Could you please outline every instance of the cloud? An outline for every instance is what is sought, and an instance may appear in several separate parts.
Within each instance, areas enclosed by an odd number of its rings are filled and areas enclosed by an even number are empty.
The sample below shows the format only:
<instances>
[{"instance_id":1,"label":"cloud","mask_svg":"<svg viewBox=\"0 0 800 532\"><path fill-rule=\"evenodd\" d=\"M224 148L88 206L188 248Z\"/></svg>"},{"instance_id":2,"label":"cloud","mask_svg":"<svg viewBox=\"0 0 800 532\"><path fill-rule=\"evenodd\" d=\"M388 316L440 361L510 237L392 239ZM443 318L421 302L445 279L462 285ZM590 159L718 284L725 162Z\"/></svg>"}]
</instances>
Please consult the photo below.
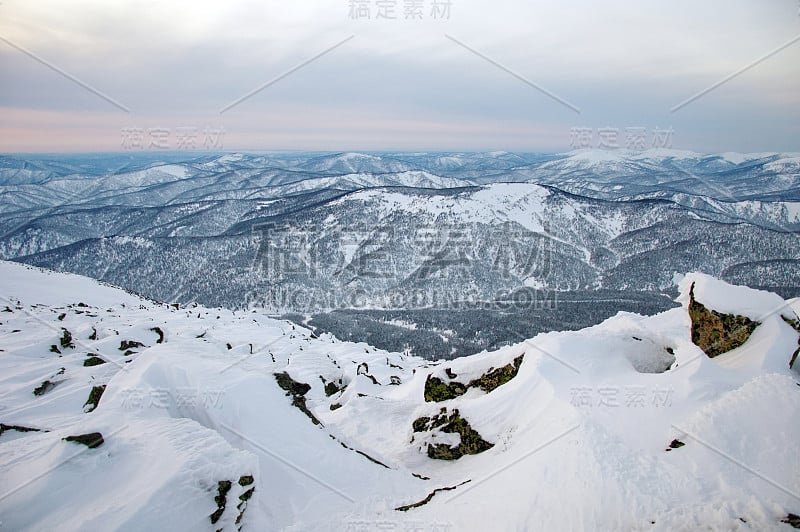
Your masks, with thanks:
<instances>
[{"instance_id":1,"label":"cloud","mask_svg":"<svg viewBox=\"0 0 800 532\"><path fill-rule=\"evenodd\" d=\"M504 124L509 134L491 134L491 146L510 149L528 144L537 135L515 138L511 132L548 131L539 141L541 149L558 149L551 139L562 141L572 125L675 126L677 137L693 144L678 146L702 151L716 149L723 137L728 150L792 149L791 132L796 132L800 71L800 43L788 48L676 113L669 109L800 33L800 20L794 0L757 3L747 0L701 2L659 0L642 4L616 0L600 3L578 0L567 3L544 2L453 0L449 20L433 20L428 11L433 0L426 0L423 20L403 20L403 0L397 0L396 20L377 20L374 2L370 20L351 20L347 2L312 0L300 3L251 1L234 2L49 0L25 3L13 0L0 6L0 34L131 108L133 117L109 117L109 124L122 121L176 125L183 121L213 122L219 109L350 36L356 37L225 113L225 122L247 124L243 145L271 149L275 137L258 129L257 124L277 124L276 116L293 116L281 147L306 149L348 138L352 148L417 146L422 138L431 146L481 145L453 128L467 124L484 124L489 132ZM50 112L81 121L80 112L115 115L113 106L1 42L0 59L5 68L0 84L0 105L18 112ZM579 107L580 116L447 38L447 34ZM58 136L43 130L38 141L26 133L27 149L54 150ZM106 149L99 133L86 131L84 150ZM395 127L408 117L409 123L437 124L415 139L412 127ZM716 130L698 122L698 115L716 125ZM766 134L755 139L747 130ZM355 113L366 119L347 121ZM80 139L70 139L70 146L80 145ZM89 118L85 127L98 127ZM296 113L305 107L314 113Z\"/></svg>"}]
</instances>

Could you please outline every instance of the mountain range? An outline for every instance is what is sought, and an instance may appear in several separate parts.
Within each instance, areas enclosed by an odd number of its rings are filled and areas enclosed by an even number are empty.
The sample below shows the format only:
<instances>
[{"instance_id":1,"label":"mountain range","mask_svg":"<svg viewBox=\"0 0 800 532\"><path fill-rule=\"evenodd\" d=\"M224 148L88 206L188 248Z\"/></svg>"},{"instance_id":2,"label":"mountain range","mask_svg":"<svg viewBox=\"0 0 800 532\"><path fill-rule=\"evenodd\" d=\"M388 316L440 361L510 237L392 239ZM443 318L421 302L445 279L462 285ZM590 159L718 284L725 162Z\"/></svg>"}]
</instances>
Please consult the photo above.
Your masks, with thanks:
<instances>
[{"instance_id":1,"label":"mountain range","mask_svg":"<svg viewBox=\"0 0 800 532\"><path fill-rule=\"evenodd\" d=\"M435 354L464 354L561 327L565 313L577 316L566 328L579 328L598 323L617 310L652 312L670 307L675 273L700 270L730 282L768 289L789 297L800 295L800 154L700 154L671 150L632 152L620 150L553 154L467 153L205 154L191 159L187 153L61 157L0 156L0 258L88 276L122 286L155 300L237 308L262 308L335 333L358 326L381 326L374 343L394 349L398 343L417 348L433 342ZM477 323L450 324L452 311L487 307ZM502 306L511 301L526 321L500 333L509 319ZM593 299L615 302L609 306L573 303ZM391 322L416 323L415 332ZM640 295L650 294L647 308L641 306ZM431 312L448 311L433 319Z\"/></svg>"}]
</instances>

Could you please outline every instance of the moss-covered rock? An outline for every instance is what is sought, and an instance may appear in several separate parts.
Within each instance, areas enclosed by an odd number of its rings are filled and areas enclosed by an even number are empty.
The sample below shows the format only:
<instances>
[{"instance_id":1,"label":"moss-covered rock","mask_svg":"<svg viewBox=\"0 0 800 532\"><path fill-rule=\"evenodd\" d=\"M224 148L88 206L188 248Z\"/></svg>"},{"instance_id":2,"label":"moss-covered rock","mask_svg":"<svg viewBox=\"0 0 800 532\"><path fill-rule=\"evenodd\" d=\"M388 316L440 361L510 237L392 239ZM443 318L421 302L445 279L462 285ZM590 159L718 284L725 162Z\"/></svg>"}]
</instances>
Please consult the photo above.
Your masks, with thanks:
<instances>
[{"instance_id":1,"label":"moss-covered rock","mask_svg":"<svg viewBox=\"0 0 800 532\"><path fill-rule=\"evenodd\" d=\"M224 480L217 483L217 494L214 498L217 508L209 517L212 524L216 524L223 516L227 507L229 494L234 485L230 480ZM246 490L238 497L239 501L237 505L238 514L235 521L236 526L241 524L247 505L255 490L255 486ZM238 485L242 487L246 487L254 484L254 477L251 475L244 475L239 478Z\"/></svg>"},{"instance_id":2,"label":"moss-covered rock","mask_svg":"<svg viewBox=\"0 0 800 532\"><path fill-rule=\"evenodd\" d=\"M104 364L107 362L98 356L94 355L90 355L84 360L83 365L85 367L90 367Z\"/></svg>"},{"instance_id":3,"label":"moss-covered rock","mask_svg":"<svg viewBox=\"0 0 800 532\"><path fill-rule=\"evenodd\" d=\"M420 417L413 422L412 426L414 432L423 432L428 429L428 426L431 419L430 417Z\"/></svg>"},{"instance_id":4,"label":"moss-covered rock","mask_svg":"<svg viewBox=\"0 0 800 532\"><path fill-rule=\"evenodd\" d=\"M308 384L299 382L292 379L287 372L273 374L279 386L286 391L286 395L292 397L292 405L302 411L306 416L310 418L315 425L321 425L320 421L315 417L307 407L305 395L312 387Z\"/></svg>"},{"instance_id":5,"label":"moss-covered rock","mask_svg":"<svg viewBox=\"0 0 800 532\"><path fill-rule=\"evenodd\" d=\"M49 380L45 380L38 386L32 391L35 396L41 396L50 391L57 386L60 382L53 382Z\"/></svg>"},{"instance_id":6,"label":"moss-covered rock","mask_svg":"<svg viewBox=\"0 0 800 532\"><path fill-rule=\"evenodd\" d=\"M715 357L743 345L760 323L744 316L729 314L724 314L707 308L694 298L694 283L690 289L690 300L688 309L692 324L691 329L691 341L699 347L711 358Z\"/></svg>"},{"instance_id":7,"label":"moss-covered rock","mask_svg":"<svg viewBox=\"0 0 800 532\"><path fill-rule=\"evenodd\" d=\"M126 351L137 348L146 347L143 343L137 341L127 340L122 340L118 349L121 351Z\"/></svg>"},{"instance_id":8,"label":"moss-covered rock","mask_svg":"<svg viewBox=\"0 0 800 532\"><path fill-rule=\"evenodd\" d=\"M800 321L797 317L793 318L788 317L783 315L781 315L782 319L799 333L800 333Z\"/></svg>"},{"instance_id":9,"label":"moss-covered rock","mask_svg":"<svg viewBox=\"0 0 800 532\"><path fill-rule=\"evenodd\" d=\"M146 346L142 342L130 340L124 340L126 341L121 341L120 345L118 349L121 351L127 351L144 347Z\"/></svg>"},{"instance_id":10,"label":"moss-covered rock","mask_svg":"<svg viewBox=\"0 0 800 532\"><path fill-rule=\"evenodd\" d=\"M84 408L88 406L90 407L86 412L91 412L96 409L99 404L101 398L106 388L106 385L101 385L99 386L94 386L91 391L85 404L84 403Z\"/></svg>"},{"instance_id":11,"label":"moss-covered rock","mask_svg":"<svg viewBox=\"0 0 800 532\"><path fill-rule=\"evenodd\" d=\"M62 328L63 333L59 341L62 348L74 348L75 346L73 342L73 338L71 333L66 328Z\"/></svg>"},{"instance_id":12,"label":"moss-covered rock","mask_svg":"<svg viewBox=\"0 0 800 532\"><path fill-rule=\"evenodd\" d=\"M326 383L324 388L326 396L331 396L335 394L340 391L339 387L335 382L331 381Z\"/></svg>"},{"instance_id":13,"label":"moss-covered rock","mask_svg":"<svg viewBox=\"0 0 800 532\"><path fill-rule=\"evenodd\" d=\"M479 388L488 393L508 382L516 376L524 358L524 354L521 354L511 363L497 369L492 368L486 373L466 384L453 380L446 382L435 376L429 375L425 382L424 397L426 402L440 402L456 398L465 394L469 388ZM451 379L457 377L450 368L445 368L445 374Z\"/></svg>"},{"instance_id":14,"label":"moss-covered rock","mask_svg":"<svg viewBox=\"0 0 800 532\"><path fill-rule=\"evenodd\" d=\"M239 512L235 521L235 525L240 525L246 509L247 503L250 499L255 491L255 487L252 487L240 495L239 498L240 502L236 505ZM241 477L239 481L239 485L245 486L253 483L253 476L248 476L246 477ZM246 479L244 478L249 478L250 480L249 484L242 484L242 479Z\"/></svg>"},{"instance_id":15,"label":"moss-covered rock","mask_svg":"<svg viewBox=\"0 0 800 532\"><path fill-rule=\"evenodd\" d=\"M287 372L273 374L274 375L279 386L289 394L294 395L304 395L311 390L311 386L305 383L301 383L292 379L290 375Z\"/></svg>"},{"instance_id":16,"label":"moss-covered rock","mask_svg":"<svg viewBox=\"0 0 800 532\"><path fill-rule=\"evenodd\" d=\"M230 480L218 481L218 492L214 499L217 505L217 509L209 516L212 524L216 524L222 516L226 508L227 502L227 495L233 485Z\"/></svg>"},{"instance_id":17,"label":"moss-covered rock","mask_svg":"<svg viewBox=\"0 0 800 532\"><path fill-rule=\"evenodd\" d=\"M508 364L500 368L491 370L480 377L470 382L468 387L477 387L487 393L492 391L516 377L525 355L520 355L514 359L513 363Z\"/></svg>"},{"instance_id":18,"label":"moss-covered rock","mask_svg":"<svg viewBox=\"0 0 800 532\"><path fill-rule=\"evenodd\" d=\"M64 441L71 442L79 443L85 445L90 448L96 448L102 445L104 441L102 434L98 432L89 433L80 435L70 436L63 438Z\"/></svg>"},{"instance_id":19,"label":"moss-covered rock","mask_svg":"<svg viewBox=\"0 0 800 532\"><path fill-rule=\"evenodd\" d=\"M477 431L473 429L466 420L461 417L457 409L452 411L449 415L445 412L425 421L426 418L418 418L414 423L415 432L437 429L446 433L458 434L460 438L459 444L455 447L445 444L428 444L427 453L431 459L456 460L465 455L471 455L478 454L492 448L494 445L484 440Z\"/></svg>"},{"instance_id":20,"label":"moss-covered rock","mask_svg":"<svg viewBox=\"0 0 800 532\"><path fill-rule=\"evenodd\" d=\"M457 382L446 383L439 378L429 375L425 382L424 397L426 402L440 402L456 398L466 393L468 388L464 384Z\"/></svg>"}]
</instances>

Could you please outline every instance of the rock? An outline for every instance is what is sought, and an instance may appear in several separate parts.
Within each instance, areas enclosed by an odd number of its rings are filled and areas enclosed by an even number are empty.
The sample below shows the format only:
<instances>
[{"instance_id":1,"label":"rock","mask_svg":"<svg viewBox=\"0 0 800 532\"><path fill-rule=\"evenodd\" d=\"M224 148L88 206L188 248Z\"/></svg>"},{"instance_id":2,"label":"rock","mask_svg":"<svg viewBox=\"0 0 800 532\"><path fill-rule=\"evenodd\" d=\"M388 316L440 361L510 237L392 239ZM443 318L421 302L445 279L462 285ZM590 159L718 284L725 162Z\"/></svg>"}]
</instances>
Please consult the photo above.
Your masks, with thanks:
<instances>
[{"instance_id":1,"label":"rock","mask_svg":"<svg viewBox=\"0 0 800 532\"><path fill-rule=\"evenodd\" d=\"M212 524L216 524L224 513L227 503L227 495L231 488L232 484L230 481L218 481L218 493L215 497L215 501L217 504L217 510L209 516Z\"/></svg>"},{"instance_id":2,"label":"rock","mask_svg":"<svg viewBox=\"0 0 800 532\"><path fill-rule=\"evenodd\" d=\"M667 447L666 451L670 451L673 449L677 449L682 447L686 444L677 439L673 439L670 443L668 449Z\"/></svg>"},{"instance_id":3,"label":"rock","mask_svg":"<svg viewBox=\"0 0 800 532\"><path fill-rule=\"evenodd\" d=\"M158 336L159 337L155 343L160 344L164 342L164 340L165 336L163 330L159 327L154 327L150 329L150 331L155 332Z\"/></svg>"},{"instance_id":4,"label":"rock","mask_svg":"<svg viewBox=\"0 0 800 532\"><path fill-rule=\"evenodd\" d=\"M84 408L90 406L89 410L84 410L88 413L96 409L99 404L100 399L106 388L106 385L101 385L99 386L95 386L93 387L85 404L84 403Z\"/></svg>"},{"instance_id":5,"label":"rock","mask_svg":"<svg viewBox=\"0 0 800 532\"><path fill-rule=\"evenodd\" d=\"M426 402L440 402L458 397L466 393L469 388L479 388L484 392L489 393L512 379L516 376L524 358L524 354L515 358L513 362L497 369L492 368L478 378L471 381L466 385L456 381L445 383L442 379L429 375L425 383L424 397ZM450 379L454 378L455 374L447 367L444 371Z\"/></svg>"},{"instance_id":6,"label":"rock","mask_svg":"<svg viewBox=\"0 0 800 532\"><path fill-rule=\"evenodd\" d=\"M117 348L121 351L127 351L136 348L146 347L143 343L136 341L123 340L120 344L119 348Z\"/></svg>"},{"instance_id":7,"label":"rock","mask_svg":"<svg viewBox=\"0 0 800 532\"><path fill-rule=\"evenodd\" d=\"M91 433L80 435L70 436L63 438L64 441L71 442L79 443L85 445L89 448L96 448L102 445L104 441L102 434L98 432Z\"/></svg>"},{"instance_id":8,"label":"rock","mask_svg":"<svg viewBox=\"0 0 800 532\"><path fill-rule=\"evenodd\" d=\"M796 529L800 529L800 516L792 513L788 513L786 518L782 519L781 522L789 525Z\"/></svg>"},{"instance_id":9,"label":"rock","mask_svg":"<svg viewBox=\"0 0 800 532\"><path fill-rule=\"evenodd\" d=\"M37 387L33 391L34 396L41 396L50 391L60 383L58 382L53 382L49 380L45 380Z\"/></svg>"},{"instance_id":10,"label":"rock","mask_svg":"<svg viewBox=\"0 0 800 532\"><path fill-rule=\"evenodd\" d=\"M492 448L494 444L485 441L469 424L466 420L461 417L457 408L449 415L445 412L431 418L418 418L414 423L414 431L419 432L439 428L442 432L460 434L460 443L455 447L445 444L429 444L427 450L428 458L446 460L456 460L467 454L471 455L478 454Z\"/></svg>"},{"instance_id":11,"label":"rock","mask_svg":"<svg viewBox=\"0 0 800 532\"><path fill-rule=\"evenodd\" d=\"M694 284L692 284L689 294L690 298L688 310L692 322L691 335L692 342L699 347L711 358L715 357L732 350L744 344L760 323L744 316L720 313L709 309L694 299Z\"/></svg>"},{"instance_id":12,"label":"rock","mask_svg":"<svg viewBox=\"0 0 800 532\"><path fill-rule=\"evenodd\" d=\"M288 373L284 372L274 374L277 382L280 387L287 392L286 395L292 397L292 405L301 410L304 414L310 418L315 425L321 425L321 422L311 413L306 404L305 394L311 390L311 386L305 383L301 383L291 378Z\"/></svg>"}]
</instances>

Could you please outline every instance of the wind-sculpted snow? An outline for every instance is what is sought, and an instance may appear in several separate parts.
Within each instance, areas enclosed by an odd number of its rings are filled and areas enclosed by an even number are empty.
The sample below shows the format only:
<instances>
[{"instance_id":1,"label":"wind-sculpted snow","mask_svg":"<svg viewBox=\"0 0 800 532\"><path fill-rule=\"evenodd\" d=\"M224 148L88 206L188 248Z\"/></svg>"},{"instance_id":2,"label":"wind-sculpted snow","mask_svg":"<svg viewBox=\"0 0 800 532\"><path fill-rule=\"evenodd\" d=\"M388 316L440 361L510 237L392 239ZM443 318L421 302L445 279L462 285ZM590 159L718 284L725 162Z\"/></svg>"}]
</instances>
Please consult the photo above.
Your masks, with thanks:
<instances>
[{"instance_id":1,"label":"wind-sculpted snow","mask_svg":"<svg viewBox=\"0 0 800 532\"><path fill-rule=\"evenodd\" d=\"M0 522L9 529L242 530L347 530L355 527L430 530L544 529L569 530L783 529L780 521L800 510L800 477L797 460L800 373L787 365L800 335L790 324L797 318L791 305L773 294L730 285L698 273L678 279L682 306L648 317L626 312L581 331L547 333L501 349L448 361L434 361L348 342L252 311L158 304L88 279L2 262L0 266ZM695 297L709 309L749 316L762 323L744 344L711 359L692 343L687 308L691 286ZM428 402L425 391L434 376L444 383L466 383L462 392ZM45 379L56 385L40 395L32 393ZM96 433L103 438L91 447L79 442ZM103 364L84 365L89 357L101 358ZM95 409L84 406L93 397Z\"/></svg>"}]
</instances>

